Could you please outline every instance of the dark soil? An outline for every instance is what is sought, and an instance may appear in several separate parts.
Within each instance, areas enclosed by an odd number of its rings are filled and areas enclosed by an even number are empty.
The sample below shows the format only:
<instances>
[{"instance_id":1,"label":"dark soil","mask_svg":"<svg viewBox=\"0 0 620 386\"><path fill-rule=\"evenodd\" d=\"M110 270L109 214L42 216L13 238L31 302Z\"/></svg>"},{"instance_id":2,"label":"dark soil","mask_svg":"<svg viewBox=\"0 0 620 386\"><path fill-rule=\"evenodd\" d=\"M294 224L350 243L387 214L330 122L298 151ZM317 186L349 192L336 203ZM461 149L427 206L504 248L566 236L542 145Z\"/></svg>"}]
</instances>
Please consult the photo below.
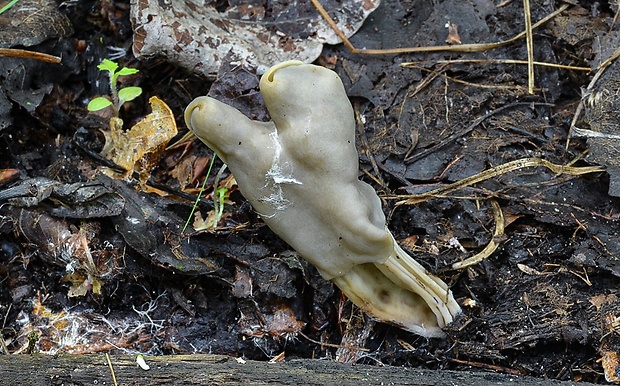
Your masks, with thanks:
<instances>
[{"instance_id":1,"label":"dark soil","mask_svg":"<svg viewBox=\"0 0 620 386\"><path fill-rule=\"evenodd\" d=\"M161 59L136 60L131 53L132 30L127 2L85 1L57 5L73 28L57 28L58 36L40 42L2 41L0 47L22 47L63 57L61 66L16 58L0 58L0 288L1 351L5 354L39 351L49 353L214 353L254 359L333 358L340 361L452 370L477 369L555 379L605 383L604 364L609 378L614 376L620 342L618 285L620 278L619 199L607 193L615 173L560 174L541 166L521 168L441 196L401 205L394 195L417 194L448 185L504 163L525 158L541 158L558 165L591 166L598 162L615 170L616 163L583 154L593 142L570 137L571 121L594 72L535 65L535 94L527 94L527 65L487 62L442 64L437 61L461 59L527 59L525 38L496 50L468 53L447 52L373 56L353 54L342 45L325 47L317 63L334 69L342 77L357 114L361 177L380 192L393 234L423 265L449 283L464 312L447 330L448 339L428 339L368 319L262 223L233 184L217 229L181 232L203 180L208 179L199 210L204 218L213 209L212 192L219 161L207 177L212 152L197 140L164 150L152 165L146 182L109 178L98 172L107 162L100 157L110 116L89 113L85 106L92 97L107 94L106 83L95 66L115 48L127 51L117 62L141 70L122 84L142 86L144 95L125 105L120 114L127 129L149 113L148 99L157 95L171 108L180 133L171 143L186 133L182 110L195 97L208 94L230 102L253 118L266 119L253 69L225 63L216 80L200 78ZM445 45L447 20L458 25L462 43L494 42L511 38L523 30L523 4L515 0L499 8L485 1L384 2L350 41L360 49ZM571 66L595 68L617 48L613 3L581 1L534 31L534 60ZM479 252L492 240L495 225L492 199L502 208L506 230L494 239L501 246L481 263L456 271L451 265ZM591 112L601 104L592 103L579 127L604 132L596 122L614 115L613 105L598 115ZM543 1L532 5L532 21L540 20L561 6L561 2ZM615 81L601 95L610 98L619 92ZM618 144L596 145L598 154ZM422 62L412 69L399 66L403 62ZM228 182L228 170L219 177Z\"/></svg>"}]
</instances>

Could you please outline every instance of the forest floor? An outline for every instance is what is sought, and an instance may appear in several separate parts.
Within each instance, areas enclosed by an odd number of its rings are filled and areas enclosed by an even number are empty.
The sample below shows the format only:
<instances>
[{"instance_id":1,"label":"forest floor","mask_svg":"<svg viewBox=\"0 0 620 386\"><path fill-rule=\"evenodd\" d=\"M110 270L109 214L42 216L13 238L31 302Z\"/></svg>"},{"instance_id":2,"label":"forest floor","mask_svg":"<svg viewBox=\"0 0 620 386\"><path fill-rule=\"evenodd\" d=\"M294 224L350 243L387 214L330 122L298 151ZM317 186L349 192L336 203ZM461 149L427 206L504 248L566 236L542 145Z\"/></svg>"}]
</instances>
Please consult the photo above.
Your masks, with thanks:
<instances>
[{"instance_id":1,"label":"forest floor","mask_svg":"<svg viewBox=\"0 0 620 386\"><path fill-rule=\"evenodd\" d=\"M181 352L222 354L256 360L326 358L345 362L456 370L475 369L553 379L603 383L620 379L617 371L620 346L620 260L618 166L620 71L614 61L595 79L598 67L620 47L614 7L607 2L536 2L531 9L532 22L539 21L567 4L567 8L533 30L533 60L562 66L533 65L533 79L528 76L526 38L477 52L353 53L343 45L325 45L315 63L335 70L341 77L356 112L360 178L372 185L382 197L389 227L397 239L421 263L448 283L464 312L446 330L446 339L427 339L367 318L269 229L240 194L229 171L216 159L211 174L207 173L214 153L197 140L155 149L136 173L114 173L102 152L109 152L111 108L95 114L86 109L88 101L109 91L97 64L114 53L120 66L139 69L139 73L120 78L121 87L140 86L143 94L120 109L127 130L150 113L149 99L156 96L169 107L161 107L176 143L187 132L182 113L194 97L207 94L234 105L253 119L267 119L257 85L256 68L230 61L222 64L215 78L190 72L164 58L136 59L131 52L133 33L128 2L89 1L51 3L51 16L37 20L50 28L38 39L39 27L12 24L21 1L0 16L0 47L20 47L63 57L61 65L20 58L0 58L0 351L8 354L31 352L176 354ZM424 47L458 43L492 43L508 40L525 30L523 2L452 1L415 1L382 3L349 40L357 48ZM453 265L486 249L494 250L477 264L457 269ZM197 210L200 222L191 216L194 201L206 177L206 189ZM486 171L486 176L451 190L450 185ZM192 227L217 217L217 226L194 232ZM212 195L222 199L223 213L218 216ZM231 6L223 0L215 4L220 12ZM447 24L457 25L449 37ZM445 187L441 193L421 194Z\"/></svg>"}]
</instances>

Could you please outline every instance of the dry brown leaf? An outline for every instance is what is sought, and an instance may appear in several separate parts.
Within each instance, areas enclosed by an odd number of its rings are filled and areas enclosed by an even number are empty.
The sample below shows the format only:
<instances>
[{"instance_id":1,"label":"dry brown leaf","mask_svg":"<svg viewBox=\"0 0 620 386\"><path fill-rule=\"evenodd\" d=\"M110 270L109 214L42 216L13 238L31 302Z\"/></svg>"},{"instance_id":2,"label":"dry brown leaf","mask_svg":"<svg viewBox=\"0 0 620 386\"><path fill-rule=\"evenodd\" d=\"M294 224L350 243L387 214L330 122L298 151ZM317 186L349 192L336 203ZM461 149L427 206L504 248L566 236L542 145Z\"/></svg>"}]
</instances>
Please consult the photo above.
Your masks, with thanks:
<instances>
[{"instance_id":1,"label":"dry brown leaf","mask_svg":"<svg viewBox=\"0 0 620 386\"><path fill-rule=\"evenodd\" d=\"M521 271L528 275L542 275L543 273L537 270L526 265L518 263L517 266Z\"/></svg>"},{"instance_id":2,"label":"dry brown leaf","mask_svg":"<svg viewBox=\"0 0 620 386\"><path fill-rule=\"evenodd\" d=\"M620 363L618 357L618 353L614 351L603 351L601 360L605 375L605 379L609 382L620 383L620 375L617 370L620 368Z\"/></svg>"},{"instance_id":3,"label":"dry brown leaf","mask_svg":"<svg viewBox=\"0 0 620 386\"><path fill-rule=\"evenodd\" d=\"M204 219L202 215L199 211L194 212L194 220L192 224L194 230L199 231L215 228L214 224L215 216L215 211L211 210Z\"/></svg>"},{"instance_id":4,"label":"dry brown leaf","mask_svg":"<svg viewBox=\"0 0 620 386\"><path fill-rule=\"evenodd\" d=\"M295 59L310 63L320 55L324 43L337 44L341 41L309 1L292 1L287 3L243 4L234 5L221 12L217 8L215 3L207 4L203 1L190 0L171 3L141 0L133 2L131 9L131 20L135 31L133 49L135 57L162 56L179 66L206 76L214 77L226 56L230 54L241 61L268 67L278 62ZM343 1L323 0L323 5L338 22L338 26L348 36L354 35L365 19L379 4L379 0L347 0Z\"/></svg>"},{"instance_id":5,"label":"dry brown leaf","mask_svg":"<svg viewBox=\"0 0 620 386\"><path fill-rule=\"evenodd\" d=\"M294 338L305 327L306 323L298 319L292 309L287 305L282 304L280 307L275 310L273 314L264 316L267 322L266 330L274 336L279 338L290 339Z\"/></svg>"},{"instance_id":6,"label":"dry brown leaf","mask_svg":"<svg viewBox=\"0 0 620 386\"><path fill-rule=\"evenodd\" d=\"M126 132L122 128L117 119L112 119L110 125L111 131L106 139L109 143L104 150L103 155L128 171L119 178L129 178L135 170L140 176L140 181L144 184L150 171L156 164L161 157L166 145L177 133L177 129L173 114L169 107L160 99L154 96L149 99L152 108L152 112ZM118 178L118 174L110 171L111 176Z\"/></svg>"},{"instance_id":7,"label":"dry brown leaf","mask_svg":"<svg viewBox=\"0 0 620 386\"><path fill-rule=\"evenodd\" d=\"M192 155L183 157L169 173L170 176L179 182L179 187L181 191L185 191L185 189L189 186L193 179L194 162L197 162L198 157Z\"/></svg>"},{"instance_id":8,"label":"dry brown leaf","mask_svg":"<svg viewBox=\"0 0 620 386\"><path fill-rule=\"evenodd\" d=\"M227 206L233 204L228 198L233 187L234 187L238 184L231 173L230 175L219 182L217 190L225 189L223 200L219 205L224 205L223 212L219 214L216 211L216 209L209 211L206 218L203 218L199 212L195 212L193 226L195 231L200 231L218 228L218 224L224 219L225 219L231 215L225 211ZM213 191L210 196L213 201Z\"/></svg>"},{"instance_id":9,"label":"dry brown leaf","mask_svg":"<svg viewBox=\"0 0 620 386\"><path fill-rule=\"evenodd\" d=\"M617 295L613 294L606 295L602 294L597 295L593 296L589 299L589 301L598 310L604 305L609 303L610 304L615 302L618 300Z\"/></svg>"},{"instance_id":10,"label":"dry brown leaf","mask_svg":"<svg viewBox=\"0 0 620 386\"><path fill-rule=\"evenodd\" d=\"M70 288L67 294L68 297L75 297L86 296L89 291L97 295L101 294L102 282L91 275L90 274L86 275L77 272L69 273L62 277L61 282L70 282L71 284Z\"/></svg>"},{"instance_id":11,"label":"dry brown leaf","mask_svg":"<svg viewBox=\"0 0 620 386\"><path fill-rule=\"evenodd\" d=\"M402 240L399 240L399 244L404 248L406 248L410 250L416 250L417 248L416 243L418 242L419 236L417 235L412 235Z\"/></svg>"},{"instance_id":12,"label":"dry brown leaf","mask_svg":"<svg viewBox=\"0 0 620 386\"><path fill-rule=\"evenodd\" d=\"M448 35L445 41L448 45L452 45L457 44L459 45L463 43L462 42L458 32L458 25L450 22L449 22L445 25L448 29Z\"/></svg>"}]
</instances>

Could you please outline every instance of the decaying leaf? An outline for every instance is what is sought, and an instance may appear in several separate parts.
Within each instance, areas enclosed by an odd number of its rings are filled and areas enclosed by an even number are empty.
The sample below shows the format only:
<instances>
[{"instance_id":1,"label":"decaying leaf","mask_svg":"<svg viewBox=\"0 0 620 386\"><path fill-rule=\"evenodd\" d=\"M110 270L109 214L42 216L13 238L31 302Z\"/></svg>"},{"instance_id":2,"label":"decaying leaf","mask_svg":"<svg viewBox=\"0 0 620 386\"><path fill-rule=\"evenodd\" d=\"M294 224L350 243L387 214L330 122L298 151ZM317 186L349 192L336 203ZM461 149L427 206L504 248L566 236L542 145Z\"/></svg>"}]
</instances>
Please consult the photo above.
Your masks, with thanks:
<instances>
[{"instance_id":1,"label":"decaying leaf","mask_svg":"<svg viewBox=\"0 0 620 386\"><path fill-rule=\"evenodd\" d=\"M102 293L101 292L102 282L91 275L90 274L86 275L77 272L73 272L65 275L61 280L63 282L70 282L71 284L70 288L67 294L68 297L75 297L86 296L89 291L93 291L91 292L98 295Z\"/></svg>"},{"instance_id":2,"label":"decaying leaf","mask_svg":"<svg viewBox=\"0 0 620 386\"><path fill-rule=\"evenodd\" d=\"M607 304L612 304L618 301L618 297L617 295L612 293L612 294L607 295L603 294L599 294L591 297L589 300L592 305L598 310L604 305Z\"/></svg>"},{"instance_id":3,"label":"decaying leaf","mask_svg":"<svg viewBox=\"0 0 620 386\"><path fill-rule=\"evenodd\" d=\"M320 54L324 43L337 44L341 41L318 13L309 1L293 1L286 3L242 4L234 5L221 12L216 7L217 3L208 4L195 0L180 2L158 2L138 0L132 3L131 16L134 32L133 52L136 57L162 56L179 66L206 76L214 77L225 56L231 52L242 61L267 67L279 62L294 59L312 63ZM368 15L378 7L380 0L347 0L342 2L322 0L322 4L337 22L340 29L349 37L355 33Z\"/></svg>"},{"instance_id":4,"label":"decaying leaf","mask_svg":"<svg viewBox=\"0 0 620 386\"><path fill-rule=\"evenodd\" d=\"M110 133L106 133L106 148L102 151L103 155L128 171L123 177L131 176L133 171L138 172L143 183L153 166L157 163L169 140L177 134L177 129L173 113L163 101L156 97L152 97L149 101L153 111L129 130L124 132L118 119L112 119L110 123Z\"/></svg>"},{"instance_id":5,"label":"decaying leaf","mask_svg":"<svg viewBox=\"0 0 620 386\"><path fill-rule=\"evenodd\" d=\"M43 177L35 177L23 181L19 184L0 192L0 202L6 201L15 207L32 207L44 204L47 213L55 217L64 218L78 218L83 219L117 215L121 212L124 202L113 190L105 186L98 181L94 181L66 184Z\"/></svg>"},{"instance_id":6,"label":"decaying leaf","mask_svg":"<svg viewBox=\"0 0 620 386\"><path fill-rule=\"evenodd\" d=\"M37 337L36 348L39 353L52 355L60 353L71 354L82 354L102 352L107 352L112 349L131 348L139 352L145 352L144 347L139 346L145 342L149 342L152 338L148 331L153 332L153 328L161 328L159 324L154 324L152 318L147 325L143 320L125 316L119 318L111 315L101 316L95 315L90 309L82 310L78 307L65 308L57 312L52 310L52 306L45 304L47 296L40 296L32 300L32 313L24 319L25 323L21 334L17 339L22 348L17 351L18 353L25 349L30 333L35 332Z\"/></svg>"},{"instance_id":7,"label":"decaying leaf","mask_svg":"<svg viewBox=\"0 0 620 386\"><path fill-rule=\"evenodd\" d=\"M603 368L606 381L620 384L620 317L617 312L618 308L618 297L614 292L606 294L599 294L590 298L590 303L596 307L596 314L600 323L602 336L600 342L599 352L601 356L599 360Z\"/></svg>"},{"instance_id":8,"label":"decaying leaf","mask_svg":"<svg viewBox=\"0 0 620 386\"><path fill-rule=\"evenodd\" d=\"M26 46L32 46L40 43L47 39L57 37L70 35L73 32L70 20L63 13L59 11L58 6L53 0L24 0L17 2L13 6L0 15L0 47L7 47L19 45ZM6 1L1 4L5 5Z\"/></svg>"},{"instance_id":9,"label":"decaying leaf","mask_svg":"<svg viewBox=\"0 0 620 386\"><path fill-rule=\"evenodd\" d=\"M271 336L277 339L285 339L289 340L294 339L297 335L305 327L306 323L298 319L292 309L287 304L278 303L272 313L266 313L259 316L262 323L253 323L254 319L251 315L243 315L239 320L240 329L243 334L256 338L262 338L266 336Z\"/></svg>"},{"instance_id":10,"label":"decaying leaf","mask_svg":"<svg viewBox=\"0 0 620 386\"><path fill-rule=\"evenodd\" d=\"M190 186L193 178L194 164L197 162L201 161L206 158L198 159L194 155L183 157L169 173L170 177L178 181L180 189L183 191Z\"/></svg>"},{"instance_id":11,"label":"decaying leaf","mask_svg":"<svg viewBox=\"0 0 620 386\"><path fill-rule=\"evenodd\" d=\"M61 267L66 272L61 281L71 283L68 297L84 296L89 292L100 295L103 284L117 275L120 271L118 264L121 254L112 243L107 243L105 247L99 242L101 228L99 223L91 221L81 221L79 227L64 219L56 218L37 208L13 207L9 204L3 207L2 215L3 219L14 223L17 230L30 244L40 246L37 252L40 259L47 263ZM49 205L50 200L44 203Z\"/></svg>"},{"instance_id":12,"label":"decaying leaf","mask_svg":"<svg viewBox=\"0 0 620 386\"><path fill-rule=\"evenodd\" d=\"M70 35L73 31L70 20L58 9L58 5L52 0L21 0L0 14L0 47L27 47L31 50L45 52L50 54L60 51L53 46L63 46L62 40L44 43L46 40ZM0 131L13 123L11 112L13 101L30 113L34 113L35 109L40 105L44 97L51 92L55 82L59 83L72 73L65 58L64 69L58 70L61 66L45 64L37 61L7 58L3 57L0 61L0 120ZM9 2L2 1L0 7L7 5Z\"/></svg>"},{"instance_id":13,"label":"decaying leaf","mask_svg":"<svg viewBox=\"0 0 620 386\"><path fill-rule=\"evenodd\" d=\"M618 353L613 351L604 351L602 354L602 358L601 360L605 375L606 382L620 383L620 375L618 371L617 371L620 367L620 363L618 359Z\"/></svg>"},{"instance_id":14,"label":"decaying leaf","mask_svg":"<svg viewBox=\"0 0 620 386\"><path fill-rule=\"evenodd\" d=\"M445 42L450 45L457 44L462 44L461 38L460 38L458 30L458 25L447 21L446 26L448 29L448 35Z\"/></svg>"}]
</instances>

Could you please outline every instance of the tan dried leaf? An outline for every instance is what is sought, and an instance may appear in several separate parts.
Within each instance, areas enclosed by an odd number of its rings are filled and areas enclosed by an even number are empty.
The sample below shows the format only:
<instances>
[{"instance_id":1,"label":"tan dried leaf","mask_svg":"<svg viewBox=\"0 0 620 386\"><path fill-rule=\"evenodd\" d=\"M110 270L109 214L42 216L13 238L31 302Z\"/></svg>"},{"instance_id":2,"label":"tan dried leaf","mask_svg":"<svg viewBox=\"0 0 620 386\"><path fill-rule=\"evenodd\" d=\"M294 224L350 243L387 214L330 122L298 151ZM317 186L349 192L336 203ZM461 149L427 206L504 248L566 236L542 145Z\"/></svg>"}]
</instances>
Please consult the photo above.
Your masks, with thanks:
<instances>
[{"instance_id":1,"label":"tan dried leaf","mask_svg":"<svg viewBox=\"0 0 620 386\"><path fill-rule=\"evenodd\" d=\"M169 173L170 176L179 182L180 190L184 192L191 182L193 175L194 164L197 160L197 156L191 155L189 156L183 157Z\"/></svg>"},{"instance_id":2,"label":"tan dried leaf","mask_svg":"<svg viewBox=\"0 0 620 386\"><path fill-rule=\"evenodd\" d=\"M601 360L604 371L606 381L609 382L620 383L620 375L617 370L620 366L620 363L617 352L604 350L601 354L602 356Z\"/></svg>"},{"instance_id":3,"label":"tan dried leaf","mask_svg":"<svg viewBox=\"0 0 620 386\"><path fill-rule=\"evenodd\" d=\"M617 295L613 294L606 295L604 294L601 294L593 296L589 299L589 301L598 311L603 305L607 304L615 303L618 299Z\"/></svg>"},{"instance_id":4,"label":"tan dried leaf","mask_svg":"<svg viewBox=\"0 0 620 386\"><path fill-rule=\"evenodd\" d=\"M169 107L160 99L152 96L149 102L152 108L152 112L126 132L122 131L122 125L118 124L116 120L111 120L111 132L108 137L110 144L106 144L106 148L103 155L129 172L121 178L131 177L133 170L139 173L141 182L145 182L149 172L155 164L159 161L167 143L177 134L177 129L173 114Z\"/></svg>"},{"instance_id":5,"label":"tan dried leaf","mask_svg":"<svg viewBox=\"0 0 620 386\"><path fill-rule=\"evenodd\" d=\"M526 265L518 263L517 266L521 271L528 275L542 275L543 273L537 270Z\"/></svg>"},{"instance_id":6,"label":"tan dried leaf","mask_svg":"<svg viewBox=\"0 0 620 386\"><path fill-rule=\"evenodd\" d=\"M94 278L93 276L89 275L86 276L80 273L75 272L66 274L61 280L63 282L70 282L71 284L70 288L67 294L68 297L77 297L86 296L90 290L93 294L101 294L101 290L102 284L100 280Z\"/></svg>"}]
</instances>

